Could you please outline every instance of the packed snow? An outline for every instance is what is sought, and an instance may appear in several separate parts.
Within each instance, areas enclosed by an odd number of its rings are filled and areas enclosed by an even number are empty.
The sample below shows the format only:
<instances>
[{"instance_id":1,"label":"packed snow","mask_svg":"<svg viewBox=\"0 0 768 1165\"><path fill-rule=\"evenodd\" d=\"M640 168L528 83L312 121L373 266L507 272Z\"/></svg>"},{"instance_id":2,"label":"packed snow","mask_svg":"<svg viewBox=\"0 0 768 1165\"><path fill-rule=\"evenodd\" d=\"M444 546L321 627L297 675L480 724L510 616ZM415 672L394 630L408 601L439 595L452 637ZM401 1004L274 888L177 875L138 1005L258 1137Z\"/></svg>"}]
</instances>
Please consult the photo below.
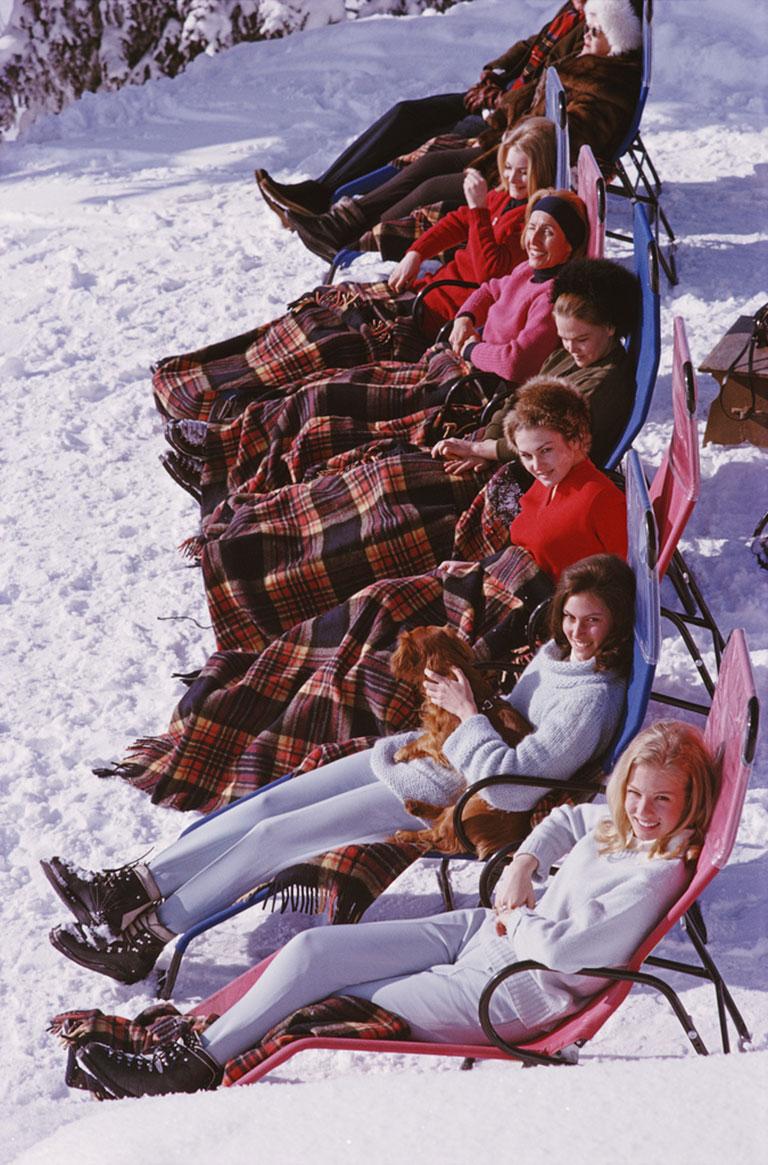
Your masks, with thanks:
<instances>
[{"instance_id":1,"label":"packed snow","mask_svg":"<svg viewBox=\"0 0 768 1165\"><path fill-rule=\"evenodd\" d=\"M314 176L356 133L398 98L459 89L474 81L482 63L541 24L555 0L477 0L436 16L358 21L199 58L180 78L88 97L43 120L0 152L1 388L4 404L1 516L5 539L0 586L6 665L2 697L0 867L3 939L0 964L5 1019L0 1162L65 1163L255 1159L262 1163L332 1162L342 1153L381 1164L415 1152L426 1162L455 1162L477 1152L491 1158L585 1162L677 1160L682 1165L760 1159L768 1056L767 923L764 890L768 853L768 761L760 749L732 863L705 895L711 947L755 1036L750 1053L696 1058L662 1000L639 989L568 1071L524 1071L514 1065L487 1064L466 1075L451 1061L319 1052L290 1061L270 1082L227 1092L96 1105L63 1084L64 1052L45 1031L49 1016L77 1005L132 1015L152 999L151 983L128 988L81 970L54 953L46 935L63 913L39 870L38 859L59 853L84 865L112 865L169 842L189 820L115 780L99 781L90 768L114 760L134 737L163 730L180 690L170 673L199 667L213 646L199 572L189 569L174 547L195 529L195 506L162 471L157 459L164 446L150 391L147 367L156 358L241 332L271 317L322 276L323 267L263 206L251 178L257 164L284 179ZM766 20L750 0L670 0L657 6L655 76L643 134L665 183L664 204L680 240L680 285L663 289L663 356L654 405L637 447L649 467L658 463L669 434L672 316L683 315L696 365L736 318L768 300L768 227L765 216L768 133L762 113ZM765 449L708 445L702 450L703 492L682 546L724 631L745 627L764 704L768 687L767 577L750 549L750 533L768 506ZM321 920L252 912L193 943L176 990L180 1006L205 996L297 931ZM372 917L420 916L440 908L433 871L426 865L408 873L371 911ZM703 695L683 648L667 629L659 685L680 695ZM719 1046L711 987L686 985L682 996L711 1050ZM716 385L700 375L700 432ZM475 871L468 867L457 878L462 904L471 902ZM683 937L674 935L664 949L682 957Z\"/></svg>"}]
</instances>

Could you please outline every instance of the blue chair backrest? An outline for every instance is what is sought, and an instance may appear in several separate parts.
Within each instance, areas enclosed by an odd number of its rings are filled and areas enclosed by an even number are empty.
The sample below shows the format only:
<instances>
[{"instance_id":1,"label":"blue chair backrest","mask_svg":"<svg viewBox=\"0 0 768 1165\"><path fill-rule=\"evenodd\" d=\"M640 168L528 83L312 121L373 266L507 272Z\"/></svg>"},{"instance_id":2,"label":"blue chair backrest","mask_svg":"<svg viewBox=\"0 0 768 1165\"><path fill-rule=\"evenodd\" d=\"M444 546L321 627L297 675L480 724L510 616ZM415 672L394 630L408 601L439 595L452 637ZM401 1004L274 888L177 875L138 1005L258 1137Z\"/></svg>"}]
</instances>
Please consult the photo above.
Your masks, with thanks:
<instances>
[{"instance_id":1,"label":"blue chair backrest","mask_svg":"<svg viewBox=\"0 0 768 1165\"><path fill-rule=\"evenodd\" d=\"M642 427L648 414L656 382L661 350L659 278L659 262L658 251L648 219L646 207L641 203L635 203L633 211L634 269L641 286L641 302L639 319L630 339L629 350L635 371L636 389L634 404L623 434L606 462L606 469L615 468L626 450Z\"/></svg>"},{"instance_id":2,"label":"blue chair backrest","mask_svg":"<svg viewBox=\"0 0 768 1165\"><path fill-rule=\"evenodd\" d=\"M556 155L556 165L555 186L559 189L570 189L570 152L566 106L567 106L565 91L555 68L550 66L546 71L545 92L545 116L555 124Z\"/></svg>"},{"instance_id":3,"label":"blue chair backrest","mask_svg":"<svg viewBox=\"0 0 768 1165\"><path fill-rule=\"evenodd\" d=\"M653 0L644 0L642 20L642 59L640 91L632 121L624 138L615 153L613 160L619 160L632 144L639 130L650 87L652 68L652 32Z\"/></svg>"},{"instance_id":4,"label":"blue chair backrest","mask_svg":"<svg viewBox=\"0 0 768 1165\"><path fill-rule=\"evenodd\" d=\"M627 522L629 540L628 561L636 577L635 626L633 658L627 692L626 711L622 728L606 764L607 773L613 768L621 753L641 728L646 712L660 649L660 599L657 565L657 538L656 525L643 471L637 453L630 449L626 461L626 488Z\"/></svg>"}]
</instances>

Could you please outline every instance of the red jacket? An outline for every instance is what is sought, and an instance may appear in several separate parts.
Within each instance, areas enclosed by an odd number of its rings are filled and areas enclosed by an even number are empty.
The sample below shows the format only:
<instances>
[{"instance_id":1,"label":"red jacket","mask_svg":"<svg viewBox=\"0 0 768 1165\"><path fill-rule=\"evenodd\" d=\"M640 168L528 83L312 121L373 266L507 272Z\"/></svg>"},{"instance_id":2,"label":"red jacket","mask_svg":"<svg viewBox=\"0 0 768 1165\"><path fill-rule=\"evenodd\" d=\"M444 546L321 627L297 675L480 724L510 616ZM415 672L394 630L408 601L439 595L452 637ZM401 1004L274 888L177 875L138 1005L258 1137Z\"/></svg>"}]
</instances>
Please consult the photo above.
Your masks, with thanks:
<instances>
[{"instance_id":1,"label":"red jacket","mask_svg":"<svg viewBox=\"0 0 768 1165\"><path fill-rule=\"evenodd\" d=\"M510 201L508 193L494 189L488 196L487 207L474 209L464 206L448 214L429 229L409 248L423 259L433 258L449 248L460 247L452 259L437 272L416 284L417 288L436 279L457 278L480 283L509 274L526 257L520 242L524 226L525 203L505 210ZM445 320L452 320L468 295L467 288L439 288L429 296L427 302L429 309Z\"/></svg>"},{"instance_id":2,"label":"red jacket","mask_svg":"<svg viewBox=\"0 0 768 1165\"><path fill-rule=\"evenodd\" d=\"M595 554L610 553L626 559L627 541L625 498L621 491L587 459L572 468L553 492L536 480L522 497L519 514L510 525L510 540L528 551L542 570L557 580L564 569L582 558Z\"/></svg>"}]
</instances>

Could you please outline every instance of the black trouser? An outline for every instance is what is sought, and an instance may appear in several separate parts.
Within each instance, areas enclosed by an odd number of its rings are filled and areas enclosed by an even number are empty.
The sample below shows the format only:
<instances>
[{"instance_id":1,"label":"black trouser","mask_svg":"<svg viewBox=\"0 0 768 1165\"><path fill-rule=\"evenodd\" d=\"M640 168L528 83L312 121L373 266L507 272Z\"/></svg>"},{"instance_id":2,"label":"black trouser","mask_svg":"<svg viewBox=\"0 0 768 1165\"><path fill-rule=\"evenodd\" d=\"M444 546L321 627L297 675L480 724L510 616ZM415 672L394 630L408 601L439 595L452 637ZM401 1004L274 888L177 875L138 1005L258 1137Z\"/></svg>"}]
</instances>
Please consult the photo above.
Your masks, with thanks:
<instances>
[{"instance_id":1,"label":"black trouser","mask_svg":"<svg viewBox=\"0 0 768 1165\"><path fill-rule=\"evenodd\" d=\"M437 134L449 132L467 117L462 93L450 93L418 99L399 102L359 136L332 164L318 181L332 193L340 186L388 163L394 158L415 148Z\"/></svg>"},{"instance_id":2,"label":"black trouser","mask_svg":"<svg viewBox=\"0 0 768 1165\"><path fill-rule=\"evenodd\" d=\"M449 203L449 210L464 204L463 185L463 170L486 151L481 147L465 147L453 150L435 150L399 171L393 178L357 200L357 206L365 215L369 227L380 221L403 218L416 208L438 202Z\"/></svg>"}]
</instances>

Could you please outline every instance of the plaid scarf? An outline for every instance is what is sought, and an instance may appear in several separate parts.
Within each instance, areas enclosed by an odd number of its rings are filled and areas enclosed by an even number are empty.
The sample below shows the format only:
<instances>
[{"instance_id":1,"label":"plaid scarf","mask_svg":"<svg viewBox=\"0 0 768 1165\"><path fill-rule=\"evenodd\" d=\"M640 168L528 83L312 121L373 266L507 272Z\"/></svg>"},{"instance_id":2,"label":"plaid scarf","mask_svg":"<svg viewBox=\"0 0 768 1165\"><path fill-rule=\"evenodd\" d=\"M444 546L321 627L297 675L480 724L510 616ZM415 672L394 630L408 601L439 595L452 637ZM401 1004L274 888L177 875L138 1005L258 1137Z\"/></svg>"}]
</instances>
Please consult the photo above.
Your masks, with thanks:
<instances>
[{"instance_id":1,"label":"plaid scarf","mask_svg":"<svg viewBox=\"0 0 768 1165\"><path fill-rule=\"evenodd\" d=\"M508 88L516 89L537 78L545 65L554 46L569 33L583 20L583 14L577 11L570 1L559 11L545 28L540 31L533 44L527 62L518 76Z\"/></svg>"},{"instance_id":2,"label":"plaid scarf","mask_svg":"<svg viewBox=\"0 0 768 1165\"><path fill-rule=\"evenodd\" d=\"M66 1012L52 1018L48 1029L65 1043L68 1055L65 1079L68 1086L89 1091L96 1099L112 1099L91 1076L83 1071L76 1062L76 1049L84 1043L95 1040L131 1053L145 1053L165 1043L171 1043L191 1032L202 1032L219 1017L215 1015L203 1017L182 1015L172 1004L157 1004L147 1009L133 1020L114 1015L105 1015L100 1010ZM342 995L330 997L297 1010L273 1027L256 1047L226 1062L222 1086L232 1085L287 1044L306 1037L369 1040L409 1039L409 1025L398 1016L370 1002L352 996Z\"/></svg>"}]
</instances>

